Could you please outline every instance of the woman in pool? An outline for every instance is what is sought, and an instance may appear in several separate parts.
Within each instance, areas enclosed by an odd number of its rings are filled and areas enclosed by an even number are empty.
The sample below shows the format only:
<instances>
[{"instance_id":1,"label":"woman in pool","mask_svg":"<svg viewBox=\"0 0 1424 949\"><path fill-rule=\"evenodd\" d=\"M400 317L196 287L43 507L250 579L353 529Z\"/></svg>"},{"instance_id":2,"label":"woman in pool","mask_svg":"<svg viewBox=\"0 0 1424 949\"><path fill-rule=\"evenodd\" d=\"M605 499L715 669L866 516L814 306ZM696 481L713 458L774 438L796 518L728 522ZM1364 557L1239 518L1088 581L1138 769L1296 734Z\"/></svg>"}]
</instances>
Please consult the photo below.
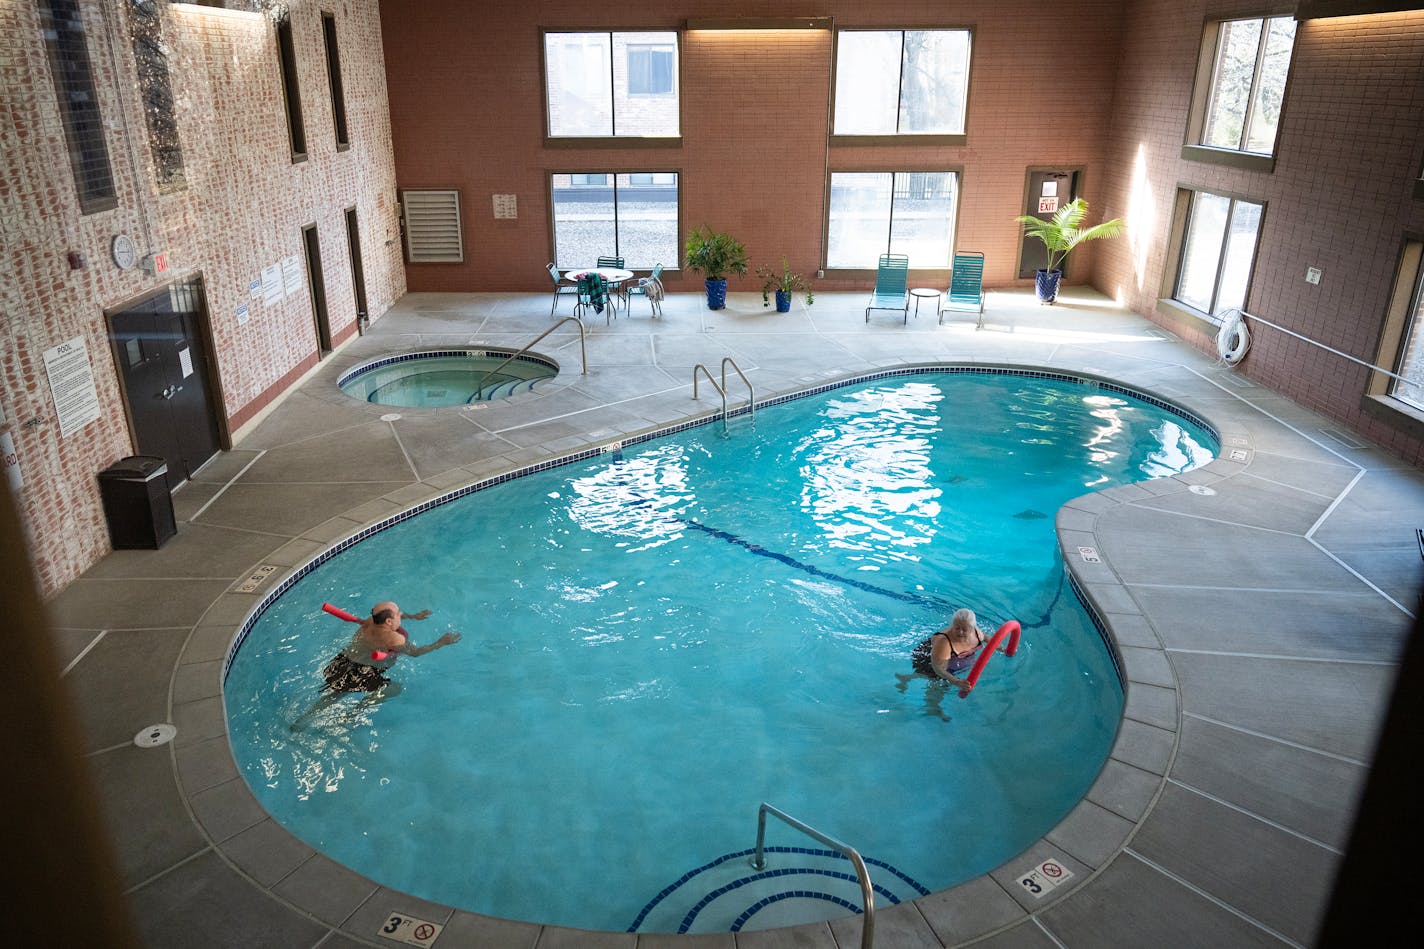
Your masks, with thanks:
<instances>
[{"instance_id":1,"label":"woman in pool","mask_svg":"<svg viewBox=\"0 0 1424 949\"><path fill-rule=\"evenodd\" d=\"M915 674L911 675L897 673L900 691L904 691L909 680L919 675L960 688L960 698L968 696L970 683L954 674L970 669L987 639L978 625L975 613L968 608L961 608L954 613L949 625L936 632L916 646L911 656ZM938 711L938 694L932 704Z\"/></svg>"}]
</instances>

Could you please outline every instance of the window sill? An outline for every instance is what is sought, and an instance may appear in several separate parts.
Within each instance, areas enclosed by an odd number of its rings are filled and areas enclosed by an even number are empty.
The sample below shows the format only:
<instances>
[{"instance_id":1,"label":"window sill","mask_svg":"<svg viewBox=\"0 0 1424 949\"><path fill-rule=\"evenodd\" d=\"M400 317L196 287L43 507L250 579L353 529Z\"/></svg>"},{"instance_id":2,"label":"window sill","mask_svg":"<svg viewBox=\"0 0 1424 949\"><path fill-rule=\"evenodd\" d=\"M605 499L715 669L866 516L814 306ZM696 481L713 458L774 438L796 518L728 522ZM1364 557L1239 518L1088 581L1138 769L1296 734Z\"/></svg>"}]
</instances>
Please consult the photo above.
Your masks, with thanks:
<instances>
[{"instance_id":1,"label":"window sill","mask_svg":"<svg viewBox=\"0 0 1424 949\"><path fill-rule=\"evenodd\" d=\"M295 165L301 163L308 161L308 155L305 153L293 153L291 156L291 163Z\"/></svg>"},{"instance_id":2,"label":"window sill","mask_svg":"<svg viewBox=\"0 0 1424 949\"><path fill-rule=\"evenodd\" d=\"M349 151L351 147L350 142L337 142L336 147L337 153Z\"/></svg>"},{"instance_id":3,"label":"window sill","mask_svg":"<svg viewBox=\"0 0 1424 949\"><path fill-rule=\"evenodd\" d=\"M1366 394L1361 400L1361 407L1365 415L1383 422L1415 438L1424 438L1424 412L1391 396Z\"/></svg>"},{"instance_id":4,"label":"window sill","mask_svg":"<svg viewBox=\"0 0 1424 949\"><path fill-rule=\"evenodd\" d=\"M546 137L544 141L544 148L633 148L674 149L683 147L681 136L667 137L604 137Z\"/></svg>"},{"instance_id":5,"label":"window sill","mask_svg":"<svg viewBox=\"0 0 1424 949\"><path fill-rule=\"evenodd\" d=\"M1156 313L1168 318L1170 330L1180 335L1184 332L1206 334L1214 339L1221 327L1220 323L1212 319L1205 313L1171 298L1158 298L1155 309Z\"/></svg>"},{"instance_id":6,"label":"window sill","mask_svg":"<svg viewBox=\"0 0 1424 949\"><path fill-rule=\"evenodd\" d=\"M831 147L888 146L921 146L954 147L967 145L967 134L893 134L891 135L833 135L830 140Z\"/></svg>"},{"instance_id":7,"label":"window sill","mask_svg":"<svg viewBox=\"0 0 1424 949\"><path fill-rule=\"evenodd\" d=\"M1222 165L1239 169L1267 173L1273 172L1275 159L1274 155L1263 155L1198 145L1184 145L1181 152L1182 159L1187 160Z\"/></svg>"}]
</instances>

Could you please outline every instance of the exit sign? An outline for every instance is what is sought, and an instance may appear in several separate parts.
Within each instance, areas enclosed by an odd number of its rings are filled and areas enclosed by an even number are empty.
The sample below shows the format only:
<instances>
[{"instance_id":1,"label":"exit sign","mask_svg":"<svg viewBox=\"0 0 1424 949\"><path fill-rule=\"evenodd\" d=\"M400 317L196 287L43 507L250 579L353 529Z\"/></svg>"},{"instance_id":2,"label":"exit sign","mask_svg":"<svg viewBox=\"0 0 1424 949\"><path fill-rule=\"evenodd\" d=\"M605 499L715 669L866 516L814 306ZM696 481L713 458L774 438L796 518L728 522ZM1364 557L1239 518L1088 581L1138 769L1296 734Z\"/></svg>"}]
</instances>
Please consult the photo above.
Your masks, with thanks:
<instances>
[{"instance_id":1,"label":"exit sign","mask_svg":"<svg viewBox=\"0 0 1424 949\"><path fill-rule=\"evenodd\" d=\"M166 252L159 252L148 255L144 258L143 265L145 270L152 276L158 276L166 273L169 268L168 256Z\"/></svg>"}]
</instances>

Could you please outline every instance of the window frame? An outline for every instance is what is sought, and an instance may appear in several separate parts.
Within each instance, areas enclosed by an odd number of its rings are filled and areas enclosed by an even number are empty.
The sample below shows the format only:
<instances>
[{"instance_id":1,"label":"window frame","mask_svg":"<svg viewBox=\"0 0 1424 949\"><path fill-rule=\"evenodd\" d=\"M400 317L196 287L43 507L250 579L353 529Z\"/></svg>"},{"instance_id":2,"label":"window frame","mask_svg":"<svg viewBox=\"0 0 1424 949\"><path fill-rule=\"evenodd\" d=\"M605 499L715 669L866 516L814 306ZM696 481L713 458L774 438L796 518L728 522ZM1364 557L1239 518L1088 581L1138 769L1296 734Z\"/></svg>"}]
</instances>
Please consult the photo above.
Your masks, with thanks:
<instances>
[{"instance_id":1,"label":"window frame","mask_svg":"<svg viewBox=\"0 0 1424 949\"><path fill-rule=\"evenodd\" d=\"M682 144L682 129L685 124L682 69L683 65L683 31L676 29L646 29L624 30L613 29L543 28L540 32L541 107L543 112L543 143L545 147L560 148L612 147L623 148L680 148ZM607 36L609 43L610 118L615 131L617 122L616 103L617 98L616 67L613 37L617 35L658 34L671 34L674 59L673 79L678 127L676 135L660 136L629 135L583 136L554 135L551 126L548 37L554 34L574 34ZM629 98L651 98L659 94L629 93ZM641 43L636 45L659 46L664 44Z\"/></svg>"},{"instance_id":2,"label":"window frame","mask_svg":"<svg viewBox=\"0 0 1424 949\"><path fill-rule=\"evenodd\" d=\"M89 54L89 33L85 19L83 5L76 0L40 0L37 9L39 24L48 59L57 109L63 128L76 196L82 216L117 208L117 183L110 158L100 101ZM43 34L51 32L52 25L64 15L72 16L80 28L76 47L63 49L57 32L53 39ZM91 117L72 110L68 90L84 93L93 106ZM86 165L102 162L102 175L86 174Z\"/></svg>"},{"instance_id":3,"label":"window frame","mask_svg":"<svg viewBox=\"0 0 1424 949\"><path fill-rule=\"evenodd\" d=\"M1269 211L1269 201L1254 196L1184 183L1177 183L1171 230L1165 261L1170 266L1163 266L1156 311L1170 318L1176 327L1215 333L1223 323L1220 317L1200 310L1176 297L1185 260L1186 240L1190 228L1192 202L1195 194L1202 193L1230 199L1232 204L1228 209L1226 234L1229 234L1230 216L1237 201L1261 207L1260 216L1243 298L1243 310L1249 301L1255 278L1265 224ZM1220 290L1222 254L1227 243L1224 239L1213 278L1212 302L1216 300Z\"/></svg>"},{"instance_id":4,"label":"window frame","mask_svg":"<svg viewBox=\"0 0 1424 949\"><path fill-rule=\"evenodd\" d=\"M1181 155L1183 159L1269 173L1273 171L1278 151L1280 130L1283 125L1296 52L1294 37L1281 94L1282 104L1270 153L1251 152L1240 148L1232 149L1206 144L1202 141L1206 131L1206 122L1216 84L1216 66L1223 25L1230 23L1258 20L1262 22L1262 34L1254 66L1255 74L1259 77L1268 31L1267 24L1272 20L1293 18L1289 13L1263 13L1256 16L1223 17L1207 21L1204 25L1186 130ZM1248 134L1250 117L1254 108L1256 83L1254 78L1247 95L1247 105L1243 120L1243 138Z\"/></svg>"},{"instance_id":5,"label":"window frame","mask_svg":"<svg viewBox=\"0 0 1424 949\"><path fill-rule=\"evenodd\" d=\"M290 10L275 21L274 26L278 57L279 73L289 137L289 145L292 163L305 162L308 156L305 126L301 105L300 88L295 50L295 42Z\"/></svg>"},{"instance_id":6,"label":"window frame","mask_svg":"<svg viewBox=\"0 0 1424 949\"><path fill-rule=\"evenodd\" d=\"M661 262L664 274L675 274L681 267L682 243L682 207L684 188L684 176L681 168L642 168L634 171L624 168L616 170L592 171L551 170L546 175L546 193L549 197L548 212L549 258L561 272L571 267L594 266L594 261L580 261L569 263L558 260L558 223L554 197L554 182L556 177L565 176L572 178L591 175L602 175L609 178L613 190L614 226L614 244L612 256L625 256L618 239L618 176L649 175L672 175L676 177L676 199L674 203L676 214L673 233L674 255L672 261L657 261L644 265L630 261L626 269L635 270L649 269ZM570 182L570 191L592 186L585 183L577 184ZM641 187L630 184L625 187Z\"/></svg>"},{"instance_id":7,"label":"window frame","mask_svg":"<svg viewBox=\"0 0 1424 949\"><path fill-rule=\"evenodd\" d=\"M178 190L186 186L184 159L176 112L176 102L172 91L171 64L165 48L162 17L157 4L134 3L129 5L129 28L137 78L141 94L156 182L165 191Z\"/></svg>"},{"instance_id":8,"label":"window frame","mask_svg":"<svg viewBox=\"0 0 1424 949\"><path fill-rule=\"evenodd\" d=\"M895 176L918 174L950 174L954 176L954 207L949 223L950 227L948 257L943 264L924 265L911 258L911 268L915 271L951 271L959 229L958 222L963 203L963 187L964 167L958 163L932 168L917 168L857 167L832 169L827 172L825 187L821 270L848 277L873 276L877 271L875 267L839 267L830 265L832 196L834 176L849 174L891 174L891 203L887 219L886 248L880 253L897 253L890 245L894 229L894 216Z\"/></svg>"},{"instance_id":9,"label":"window frame","mask_svg":"<svg viewBox=\"0 0 1424 949\"><path fill-rule=\"evenodd\" d=\"M829 116L829 144L833 147L852 147L882 145L963 146L968 144L969 105L972 97L974 54L976 36L974 26L957 24L910 27L886 27L868 26L835 27L834 32L831 65ZM840 67L841 34L852 32L901 33L901 70L897 80L897 97L896 120L898 126L901 103L898 98L903 94L904 61L903 50L904 34L908 32L962 32L966 34L969 48L963 92L964 131L957 133L913 133L875 134L837 133L834 126L836 107L835 95Z\"/></svg>"},{"instance_id":10,"label":"window frame","mask_svg":"<svg viewBox=\"0 0 1424 949\"><path fill-rule=\"evenodd\" d=\"M337 27L337 19L335 13L320 11L325 52L336 147L338 151L344 151L350 148L349 126L342 75Z\"/></svg>"},{"instance_id":11,"label":"window frame","mask_svg":"<svg viewBox=\"0 0 1424 949\"><path fill-rule=\"evenodd\" d=\"M1424 346L1424 239L1417 235L1404 235L1397 258L1395 279L1376 354L1375 366L1388 368L1395 375L1403 375L1402 369L1410 353L1410 337L1419 335L1419 346ZM1418 390L1418 401L1410 401L1395 393L1400 382L1384 372L1372 370L1367 388L1367 400L1424 423L1424 389Z\"/></svg>"}]
</instances>

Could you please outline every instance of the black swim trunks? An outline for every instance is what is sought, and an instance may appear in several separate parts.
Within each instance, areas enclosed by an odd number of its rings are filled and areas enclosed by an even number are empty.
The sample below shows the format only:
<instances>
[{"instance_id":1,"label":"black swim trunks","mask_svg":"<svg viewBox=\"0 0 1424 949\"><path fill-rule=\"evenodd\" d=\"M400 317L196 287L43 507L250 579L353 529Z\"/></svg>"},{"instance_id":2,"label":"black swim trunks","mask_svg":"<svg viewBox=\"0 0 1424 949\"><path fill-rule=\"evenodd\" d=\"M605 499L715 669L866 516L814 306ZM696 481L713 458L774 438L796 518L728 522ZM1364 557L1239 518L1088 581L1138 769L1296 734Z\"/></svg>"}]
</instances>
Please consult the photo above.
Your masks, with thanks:
<instances>
[{"instance_id":1,"label":"black swim trunks","mask_svg":"<svg viewBox=\"0 0 1424 949\"><path fill-rule=\"evenodd\" d=\"M349 692L373 692L390 683L382 670L352 660L344 654L339 654L325 666L324 673L325 683L322 690L340 693Z\"/></svg>"}]
</instances>

